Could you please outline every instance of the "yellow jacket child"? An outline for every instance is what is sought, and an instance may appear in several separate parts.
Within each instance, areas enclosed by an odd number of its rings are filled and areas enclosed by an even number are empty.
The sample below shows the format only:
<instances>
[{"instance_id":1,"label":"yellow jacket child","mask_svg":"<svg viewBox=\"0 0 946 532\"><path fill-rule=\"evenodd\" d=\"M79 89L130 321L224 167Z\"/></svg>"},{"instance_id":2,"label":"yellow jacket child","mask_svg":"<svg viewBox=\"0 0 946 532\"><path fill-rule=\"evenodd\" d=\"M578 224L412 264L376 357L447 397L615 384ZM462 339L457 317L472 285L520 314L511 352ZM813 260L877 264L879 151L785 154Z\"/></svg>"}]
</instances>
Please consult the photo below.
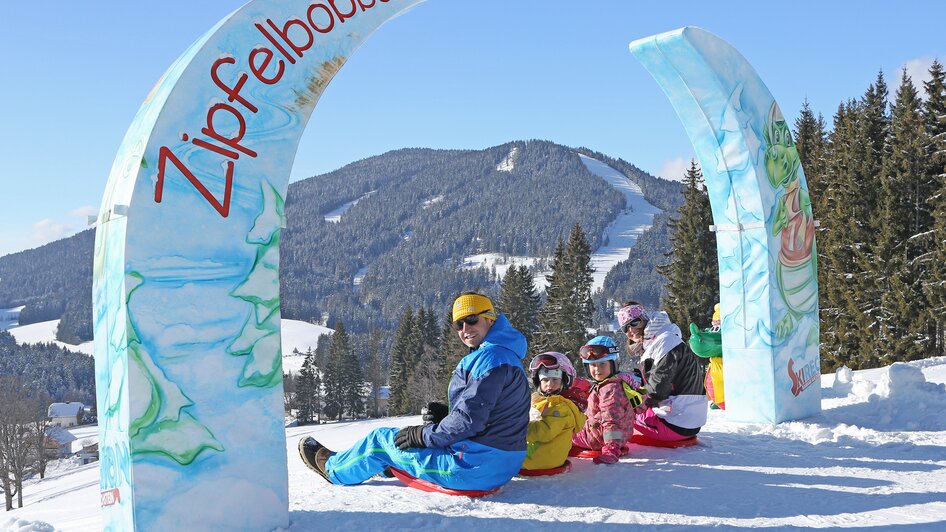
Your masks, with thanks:
<instances>
[{"instance_id":1,"label":"yellow jacket child","mask_svg":"<svg viewBox=\"0 0 946 532\"><path fill-rule=\"evenodd\" d=\"M585 416L572 401L560 395L574 380L574 369L566 357L560 353L549 352L536 356L530 365L536 390L532 397L532 401L534 420L530 422L527 433L527 456L521 468L530 470L549 469L564 465L572 445L572 435L581 430L585 423Z\"/></svg>"}]
</instances>

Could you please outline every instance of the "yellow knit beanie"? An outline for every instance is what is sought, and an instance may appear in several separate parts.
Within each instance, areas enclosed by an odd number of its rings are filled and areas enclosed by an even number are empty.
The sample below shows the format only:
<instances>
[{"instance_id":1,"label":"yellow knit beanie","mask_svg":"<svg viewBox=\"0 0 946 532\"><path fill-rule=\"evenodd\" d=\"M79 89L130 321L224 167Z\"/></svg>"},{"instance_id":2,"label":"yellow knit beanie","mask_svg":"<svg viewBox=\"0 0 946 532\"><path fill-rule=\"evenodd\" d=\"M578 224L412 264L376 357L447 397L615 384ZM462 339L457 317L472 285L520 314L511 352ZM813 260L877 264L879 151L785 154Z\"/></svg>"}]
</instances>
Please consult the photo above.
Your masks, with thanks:
<instances>
[{"instance_id":1,"label":"yellow knit beanie","mask_svg":"<svg viewBox=\"0 0 946 532\"><path fill-rule=\"evenodd\" d=\"M457 298L454 302L452 310L452 320L456 321L470 315L477 315L481 314L494 320L497 318L492 302L488 297L478 294L463 294Z\"/></svg>"}]
</instances>

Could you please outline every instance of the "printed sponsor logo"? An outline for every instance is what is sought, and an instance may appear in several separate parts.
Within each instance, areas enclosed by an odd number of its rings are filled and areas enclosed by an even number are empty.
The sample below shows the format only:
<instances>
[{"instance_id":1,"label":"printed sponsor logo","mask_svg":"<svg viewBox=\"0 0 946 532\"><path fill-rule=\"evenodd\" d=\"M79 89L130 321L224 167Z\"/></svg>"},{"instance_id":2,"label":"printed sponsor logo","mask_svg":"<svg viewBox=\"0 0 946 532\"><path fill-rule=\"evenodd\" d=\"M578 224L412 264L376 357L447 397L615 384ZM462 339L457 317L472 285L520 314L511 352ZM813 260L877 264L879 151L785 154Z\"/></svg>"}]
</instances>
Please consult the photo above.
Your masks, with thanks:
<instances>
[{"instance_id":1,"label":"printed sponsor logo","mask_svg":"<svg viewBox=\"0 0 946 532\"><path fill-rule=\"evenodd\" d=\"M799 370L795 371L794 367L795 361L791 358L788 363L787 370L792 383L791 391L794 396L798 396L813 383L818 379L819 375L818 369L813 361L803 366Z\"/></svg>"},{"instance_id":2,"label":"printed sponsor logo","mask_svg":"<svg viewBox=\"0 0 946 532\"><path fill-rule=\"evenodd\" d=\"M118 488L114 488L109 490L101 492L101 506L105 507L120 503L120 492Z\"/></svg>"}]
</instances>

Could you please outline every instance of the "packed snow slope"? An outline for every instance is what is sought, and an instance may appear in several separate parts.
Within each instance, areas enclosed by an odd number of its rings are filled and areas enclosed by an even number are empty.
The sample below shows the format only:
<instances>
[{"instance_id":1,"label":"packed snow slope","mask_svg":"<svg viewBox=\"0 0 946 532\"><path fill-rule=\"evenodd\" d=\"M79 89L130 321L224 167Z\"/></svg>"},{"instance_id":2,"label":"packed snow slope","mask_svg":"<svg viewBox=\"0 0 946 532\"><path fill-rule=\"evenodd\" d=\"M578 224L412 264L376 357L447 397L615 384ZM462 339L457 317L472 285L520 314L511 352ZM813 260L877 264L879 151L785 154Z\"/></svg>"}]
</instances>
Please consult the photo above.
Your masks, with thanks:
<instances>
[{"instance_id":1,"label":"packed snow slope","mask_svg":"<svg viewBox=\"0 0 946 532\"><path fill-rule=\"evenodd\" d=\"M611 466L576 459L571 473L545 478L515 478L498 493L481 499L429 494L404 487L397 480L377 478L357 487L330 486L297 459L296 441L310 434L335 450L347 446L375 427L419 424L418 416L287 428L291 531L338 530L525 530L624 529L628 525L643 525L639 530L732 529L762 528L799 530L816 528L946 530L946 356L884 368L822 376L823 413L803 420L778 424L744 424L727 421L724 411L713 410L696 446L674 450L633 446L630 454ZM25 487L25 506L0 518L9 530L93 530L99 528L98 468L60 463L45 481L32 481Z\"/></svg>"}]
</instances>

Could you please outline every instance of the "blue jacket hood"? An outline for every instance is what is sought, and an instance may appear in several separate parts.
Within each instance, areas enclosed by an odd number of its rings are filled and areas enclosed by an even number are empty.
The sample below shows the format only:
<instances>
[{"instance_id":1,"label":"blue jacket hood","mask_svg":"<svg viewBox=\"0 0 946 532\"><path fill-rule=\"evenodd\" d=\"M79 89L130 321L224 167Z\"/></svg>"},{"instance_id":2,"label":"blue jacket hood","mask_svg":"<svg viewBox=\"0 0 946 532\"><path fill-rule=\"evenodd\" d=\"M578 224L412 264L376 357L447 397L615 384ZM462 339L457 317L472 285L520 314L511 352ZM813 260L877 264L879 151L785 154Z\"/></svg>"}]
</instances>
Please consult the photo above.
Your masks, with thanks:
<instances>
[{"instance_id":1,"label":"blue jacket hood","mask_svg":"<svg viewBox=\"0 0 946 532\"><path fill-rule=\"evenodd\" d=\"M482 344L476 349L484 349L490 346L494 346L510 350L520 359L524 359L527 349L527 344L525 336L513 327L504 314L499 314L498 318L487 333Z\"/></svg>"}]
</instances>

